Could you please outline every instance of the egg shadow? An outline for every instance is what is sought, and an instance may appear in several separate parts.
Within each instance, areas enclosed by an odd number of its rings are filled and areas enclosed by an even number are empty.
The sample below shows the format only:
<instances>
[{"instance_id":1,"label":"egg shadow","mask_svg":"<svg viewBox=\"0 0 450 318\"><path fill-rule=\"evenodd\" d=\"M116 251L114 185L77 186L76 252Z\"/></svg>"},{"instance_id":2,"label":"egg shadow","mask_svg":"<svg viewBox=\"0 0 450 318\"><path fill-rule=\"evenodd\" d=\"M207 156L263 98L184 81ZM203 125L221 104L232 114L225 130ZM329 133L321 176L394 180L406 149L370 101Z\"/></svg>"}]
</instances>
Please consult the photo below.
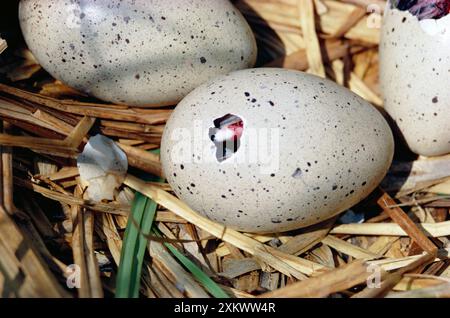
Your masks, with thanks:
<instances>
[{"instance_id":1,"label":"egg shadow","mask_svg":"<svg viewBox=\"0 0 450 318\"><path fill-rule=\"evenodd\" d=\"M7 48L0 56L0 68L5 67L5 69L17 63L23 58L20 54L27 46L20 27L18 16L20 0L9 0L1 4L0 19L0 37L7 42ZM38 93L40 89L36 82L42 83L51 82L54 80L52 76L42 68L29 78L12 81L7 75L6 71L0 73L0 82L9 85L25 89L31 92Z\"/></svg>"},{"instance_id":2,"label":"egg shadow","mask_svg":"<svg viewBox=\"0 0 450 318\"><path fill-rule=\"evenodd\" d=\"M392 132L394 140L394 151L393 160L384 178L381 182L378 188L373 191L364 199L350 209L357 213L361 213L365 215L365 219L367 220L378 215L383 211L377 203L378 200L383 194L380 188L389 193L393 198L402 193L402 188L405 184L410 176L413 172L412 170L414 162L420 157L411 151L399 127L390 115L382 107L374 106L386 120ZM403 209L407 212L409 208L404 206Z\"/></svg>"},{"instance_id":3,"label":"egg shadow","mask_svg":"<svg viewBox=\"0 0 450 318\"><path fill-rule=\"evenodd\" d=\"M273 66L282 66L286 55L286 49L284 43L275 31L264 18L247 3L242 0L232 0L231 2L235 5L242 14L250 26L256 39L258 50L258 55L255 67L261 67L273 62L276 62L277 65L270 65Z\"/></svg>"},{"instance_id":4,"label":"egg shadow","mask_svg":"<svg viewBox=\"0 0 450 318\"><path fill-rule=\"evenodd\" d=\"M410 150L404 137L398 125L388 113L384 112L383 114L389 125L394 135L395 149L393 162L386 176L382 182L381 187L395 196L406 182L412 171L413 162L418 159L419 156Z\"/></svg>"},{"instance_id":5,"label":"egg shadow","mask_svg":"<svg viewBox=\"0 0 450 318\"><path fill-rule=\"evenodd\" d=\"M418 159L419 156L411 151L400 129L395 121L384 108L384 107L373 104L372 105L386 120L393 134L395 147L394 152L393 161L389 170L380 185L382 189L388 192L393 196L396 196L411 174L413 162ZM354 67L353 61L347 56L344 59L343 86L349 88L349 80L351 72ZM359 204L354 207L357 210L367 210L368 201L372 200L376 200L380 192L375 191ZM335 78L335 73L329 74L331 78ZM373 49L371 48L367 48L366 50Z\"/></svg>"},{"instance_id":6,"label":"egg shadow","mask_svg":"<svg viewBox=\"0 0 450 318\"><path fill-rule=\"evenodd\" d=\"M3 39L7 41L9 48L15 48L20 45L24 42L22 34L20 28L18 17L18 10L19 0L12 0L8 1L4 1L1 5L0 22L0 34ZM11 49L7 50L2 53L0 57L6 55L12 51Z\"/></svg>"},{"instance_id":7,"label":"egg shadow","mask_svg":"<svg viewBox=\"0 0 450 318\"><path fill-rule=\"evenodd\" d=\"M15 51L20 48L25 47L24 39L20 27L18 17L18 10L19 0L13 0L9 1L5 1L1 4L0 19L0 37L7 42L7 47L0 55L0 69L13 61L17 59L15 55ZM9 82L9 79L5 76L5 72L0 72L0 82Z\"/></svg>"}]
</instances>

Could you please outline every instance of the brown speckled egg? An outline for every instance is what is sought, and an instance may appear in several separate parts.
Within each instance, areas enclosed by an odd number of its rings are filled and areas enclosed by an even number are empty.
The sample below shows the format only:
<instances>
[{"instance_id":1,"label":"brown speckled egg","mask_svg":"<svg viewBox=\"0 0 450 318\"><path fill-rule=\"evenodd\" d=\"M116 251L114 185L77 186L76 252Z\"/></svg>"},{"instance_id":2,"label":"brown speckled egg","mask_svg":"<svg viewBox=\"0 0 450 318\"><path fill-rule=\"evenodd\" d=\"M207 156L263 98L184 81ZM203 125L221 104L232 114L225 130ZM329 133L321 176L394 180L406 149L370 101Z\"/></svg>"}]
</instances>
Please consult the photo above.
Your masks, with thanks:
<instances>
[{"instance_id":1,"label":"brown speckled egg","mask_svg":"<svg viewBox=\"0 0 450 318\"><path fill-rule=\"evenodd\" d=\"M380 183L392 161L394 145L391 130L380 113L368 103L348 90L328 80L296 71L272 68L260 68L237 71L217 78L198 87L181 101L171 116L164 131L161 149L161 158L164 172L168 181L177 195L192 208L211 219L235 229L251 232L280 232L310 225L334 216L355 204L368 195Z\"/></svg>"},{"instance_id":2,"label":"brown speckled egg","mask_svg":"<svg viewBox=\"0 0 450 318\"><path fill-rule=\"evenodd\" d=\"M251 67L256 59L256 46L254 37L246 21L240 13L229 1L177 0L21 0L19 10L20 23L26 42L40 64L56 78L77 89L109 102L140 106L167 105L176 103L195 87L216 76L235 70Z\"/></svg>"},{"instance_id":3,"label":"brown speckled egg","mask_svg":"<svg viewBox=\"0 0 450 318\"><path fill-rule=\"evenodd\" d=\"M442 155L450 152L450 14L438 20L428 19L419 21L417 17L406 11L400 11L388 5L385 12L381 33L380 54L380 82L386 110L395 122L411 150L418 154L428 156Z\"/></svg>"}]
</instances>

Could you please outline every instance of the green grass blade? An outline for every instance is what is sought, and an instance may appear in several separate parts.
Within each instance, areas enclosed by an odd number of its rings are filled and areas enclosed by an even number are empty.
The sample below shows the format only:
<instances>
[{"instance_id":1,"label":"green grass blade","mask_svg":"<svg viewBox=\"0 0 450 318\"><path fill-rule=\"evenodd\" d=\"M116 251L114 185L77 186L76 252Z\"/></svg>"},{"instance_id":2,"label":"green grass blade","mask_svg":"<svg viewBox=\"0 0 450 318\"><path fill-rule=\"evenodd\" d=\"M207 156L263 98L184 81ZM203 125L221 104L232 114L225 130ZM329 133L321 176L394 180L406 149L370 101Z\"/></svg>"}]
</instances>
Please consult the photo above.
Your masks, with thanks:
<instances>
[{"instance_id":1,"label":"green grass blade","mask_svg":"<svg viewBox=\"0 0 450 318\"><path fill-rule=\"evenodd\" d=\"M216 298L229 298L229 296L223 289L219 287L217 283L215 282L206 274L194 263L188 258L180 252L172 245L166 243L165 245L180 262L189 270L192 274L204 287L208 292Z\"/></svg>"},{"instance_id":2,"label":"green grass blade","mask_svg":"<svg viewBox=\"0 0 450 318\"><path fill-rule=\"evenodd\" d=\"M149 233L152 226L157 207L157 204L140 193L136 193L133 203L130 216L125 233L121 254L121 259L116 284L116 298L123 298L128 297L137 298L139 293L142 266L147 244L147 239L142 235ZM142 234L131 219L133 217L135 221L139 226Z\"/></svg>"},{"instance_id":3,"label":"green grass blade","mask_svg":"<svg viewBox=\"0 0 450 318\"><path fill-rule=\"evenodd\" d=\"M141 278L142 266L145 255L147 239L143 236L150 233L157 208L157 204L152 200L136 191L134 200L132 204L130 216L127 225L124 236L121 253L121 258L116 283L116 298L135 298L139 297L139 291ZM152 176L148 174L142 177L148 180L160 182L165 181L160 178ZM150 151L159 155L159 149Z\"/></svg>"},{"instance_id":4,"label":"green grass blade","mask_svg":"<svg viewBox=\"0 0 450 318\"><path fill-rule=\"evenodd\" d=\"M195 277L198 282L200 282L209 293L216 298L230 298L230 296L213 280L200 268L193 262L179 251L171 244L165 242L165 245L173 255L177 258L179 262L183 264L186 269ZM154 235L162 237L157 229L153 228Z\"/></svg>"},{"instance_id":5,"label":"green grass blade","mask_svg":"<svg viewBox=\"0 0 450 318\"><path fill-rule=\"evenodd\" d=\"M136 252L139 234L137 229L131 220L131 216L139 224L141 223L147 201L145 197L136 195L132 204L130 217L126 228L122 245L121 256L116 283L116 297L120 298L129 297L134 297L136 286L135 287L136 279Z\"/></svg>"},{"instance_id":6,"label":"green grass blade","mask_svg":"<svg viewBox=\"0 0 450 318\"><path fill-rule=\"evenodd\" d=\"M135 274L137 274L137 282L138 286L136 291L138 295L140 282L141 274L141 270L145 253L147 249L148 241L144 236L149 234L152 227L156 212L157 208L157 203L147 197L147 202L144 215L142 220L141 229L141 233L138 241L137 252L137 256L139 272ZM138 195L143 196L141 193L135 193Z\"/></svg>"}]
</instances>

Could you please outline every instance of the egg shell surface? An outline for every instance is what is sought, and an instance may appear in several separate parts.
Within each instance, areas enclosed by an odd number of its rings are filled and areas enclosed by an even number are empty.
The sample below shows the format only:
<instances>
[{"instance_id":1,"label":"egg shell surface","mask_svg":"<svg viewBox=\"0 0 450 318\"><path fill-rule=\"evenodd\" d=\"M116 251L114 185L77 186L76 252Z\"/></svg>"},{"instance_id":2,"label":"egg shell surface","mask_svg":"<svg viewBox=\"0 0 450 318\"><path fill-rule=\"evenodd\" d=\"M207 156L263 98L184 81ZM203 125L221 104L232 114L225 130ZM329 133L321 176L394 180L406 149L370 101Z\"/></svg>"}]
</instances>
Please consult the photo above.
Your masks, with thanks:
<instances>
[{"instance_id":1,"label":"egg shell surface","mask_svg":"<svg viewBox=\"0 0 450 318\"><path fill-rule=\"evenodd\" d=\"M257 51L255 39L249 26L239 11L227 0L206 1L202 0L62 0L21 0L19 10L19 20L26 43L38 61L51 75L72 87L109 102L139 106L171 105L177 102L198 85L218 75L253 66Z\"/></svg>"},{"instance_id":2,"label":"egg shell surface","mask_svg":"<svg viewBox=\"0 0 450 318\"><path fill-rule=\"evenodd\" d=\"M384 107L398 127L410 149L415 153L426 156L435 156L450 153L450 14L438 20L419 20L407 11L401 11L387 5L381 30L380 55L380 85L384 100Z\"/></svg>"},{"instance_id":3,"label":"egg shell surface","mask_svg":"<svg viewBox=\"0 0 450 318\"><path fill-rule=\"evenodd\" d=\"M356 204L373 190L384 177L392 160L394 147L391 130L382 115L370 104L355 94L331 81L301 72L274 68L259 68L237 71L217 78L198 87L180 102L168 121L163 134L161 149L161 159L164 173L175 193L193 209L211 219L237 230L260 233L281 232L307 226L327 219ZM238 148L229 158L220 162L217 157L217 146L210 138L211 128L215 129L215 121L227 115L233 115L242 119L243 129Z\"/></svg>"}]
</instances>

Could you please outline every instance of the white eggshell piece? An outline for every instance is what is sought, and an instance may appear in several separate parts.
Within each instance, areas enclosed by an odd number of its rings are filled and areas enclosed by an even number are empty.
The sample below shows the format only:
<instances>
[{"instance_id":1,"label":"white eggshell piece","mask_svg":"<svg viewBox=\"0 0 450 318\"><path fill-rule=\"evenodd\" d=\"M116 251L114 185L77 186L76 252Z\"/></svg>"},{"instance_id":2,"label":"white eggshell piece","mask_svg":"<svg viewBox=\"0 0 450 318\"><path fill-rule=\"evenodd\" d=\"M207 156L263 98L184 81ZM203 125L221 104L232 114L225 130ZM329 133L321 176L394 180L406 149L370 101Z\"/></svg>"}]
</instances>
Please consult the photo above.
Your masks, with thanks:
<instances>
[{"instance_id":1,"label":"white eggshell piece","mask_svg":"<svg viewBox=\"0 0 450 318\"><path fill-rule=\"evenodd\" d=\"M238 71L217 78L197 88L180 102L171 116L164 131L161 148L161 161L166 177L176 194L192 208L211 219L238 230L253 232L280 232L310 225L331 217L351 207L369 194L380 183L392 161L394 145L392 133L386 121L372 105L334 82L301 72L272 68L260 68ZM214 126L213 121L228 114L236 115L243 120L243 130L238 150L224 161L218 162L215 152L216 145L210 139L210 128Z\"/></svg>"},{"instance_id":2,"label":"white eggshell piece","mask_svg":"<svg viewBox=\"0 0 450 318\"><path fill-rule=\"evenodd\" d=\"M395 122L411 150L419 155L430 156L442 155L450 152L450 15L437 20L423 20L419 22L417 18L406 11L394 10L388 6L385 13L381 34L380 53L380 83L386 110Z\"/></svg>"},{"instance_id":3,"label":"white eggshell piece","mask_svg":"<svg viewBox=\"0 0 450 318\"><path fill-rule=\"evenodd\" d=\"M83 151L77 158L77 164L82 183L87 186L87 194L89 198L94 201L110 200L114 200L114 191L122 185L126 175L128 167L128 161L125 153L116 145L114 141L102 135L97 135L90 138Z\"/></svg>"},{"instance_id":4,"label":"white eggshell piece","mask_svg":"<svg viewBox=\"0 0 450 318\"><path fill-rule=\"evenodd\" d=\"M227 0L208 1L198 0L48 0L21 0L19 10L19 18L24 37L30 49L43 67L56 78L77 89L109 102L140 106L163 105L175 104L189 92L200 84L218 75L227 73L234 70L251 67L256 59L256 42L249 26L238 10Z\"/></svg>"}]
</instances>

